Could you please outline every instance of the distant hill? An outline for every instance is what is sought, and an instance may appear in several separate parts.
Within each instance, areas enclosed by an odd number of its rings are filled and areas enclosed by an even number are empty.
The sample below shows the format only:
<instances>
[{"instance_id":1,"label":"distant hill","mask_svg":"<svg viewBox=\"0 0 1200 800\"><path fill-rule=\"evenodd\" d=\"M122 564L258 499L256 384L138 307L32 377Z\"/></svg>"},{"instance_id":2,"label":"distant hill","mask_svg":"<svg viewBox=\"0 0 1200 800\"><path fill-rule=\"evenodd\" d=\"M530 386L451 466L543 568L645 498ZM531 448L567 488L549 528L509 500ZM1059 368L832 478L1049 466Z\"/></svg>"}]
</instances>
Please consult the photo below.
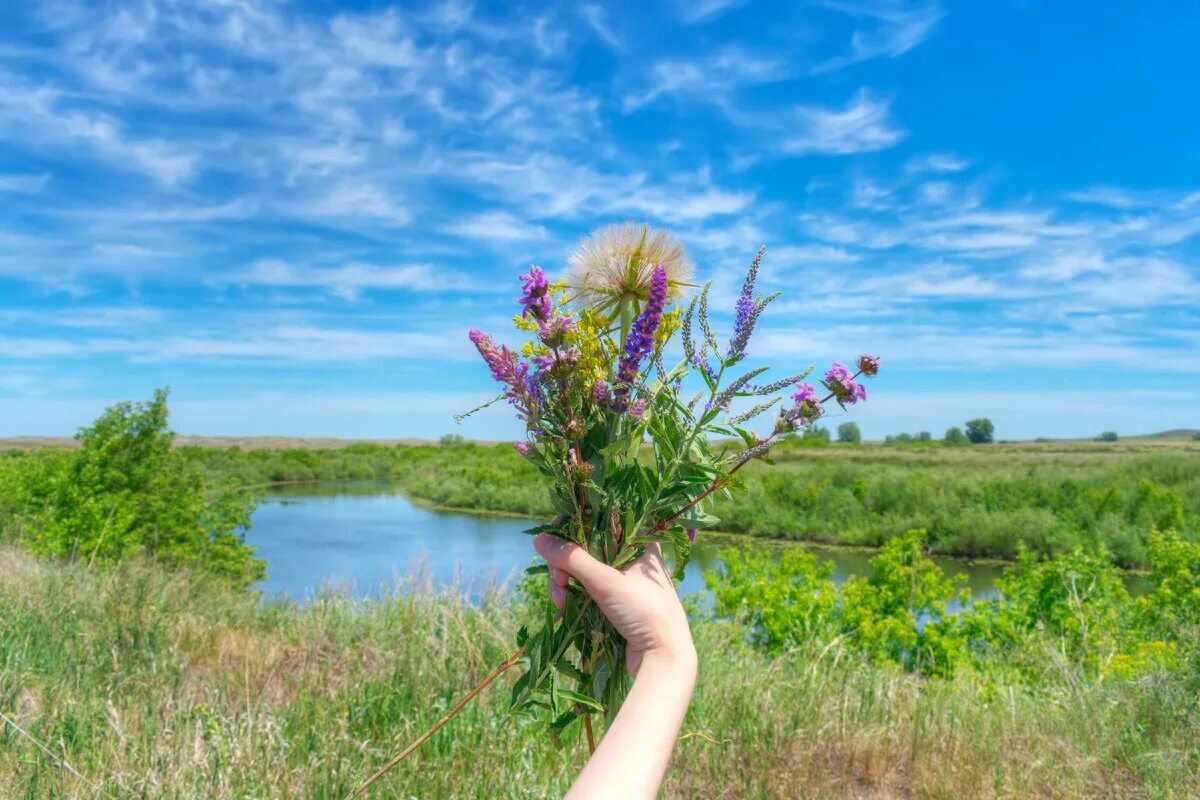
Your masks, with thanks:
<instances>
[{"instance_id":1,"label":"distant hill","mask_svg":"<svg viewBox=\"0 0 1200 800\"><path fill-rule=\"evenodd\" d=\"M1121 437L1128 439L1191 439L1200 429L1190 428L1180 428L1155 433L1127 436Z\"/></svg>"}]
</instances>

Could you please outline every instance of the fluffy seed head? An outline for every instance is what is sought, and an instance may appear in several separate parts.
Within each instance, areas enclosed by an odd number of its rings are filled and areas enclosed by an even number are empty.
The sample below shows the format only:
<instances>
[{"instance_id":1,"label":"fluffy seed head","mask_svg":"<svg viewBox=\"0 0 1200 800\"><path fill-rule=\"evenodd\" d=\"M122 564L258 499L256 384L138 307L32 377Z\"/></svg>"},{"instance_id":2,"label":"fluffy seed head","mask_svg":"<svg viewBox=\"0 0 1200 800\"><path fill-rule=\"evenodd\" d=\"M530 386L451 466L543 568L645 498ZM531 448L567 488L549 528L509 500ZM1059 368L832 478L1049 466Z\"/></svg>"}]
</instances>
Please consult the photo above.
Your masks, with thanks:
<instances>
[{"instance_id":1,"label":"fluffy seed head","mask_svg":"<svg viewBox=\"0 0 1200 800\"><path fill-rule=\"evenodd\" d=\"M631 295L644 300L648 294L652 276L656 267L661 266L666 270L670 297L676 296L691 277L693 267L680 242L668 232L654 229L646 224L627 222L599 228L581 241L569 258L569 282L585 302L597 305Z\"/></svg>"}]
</instances>

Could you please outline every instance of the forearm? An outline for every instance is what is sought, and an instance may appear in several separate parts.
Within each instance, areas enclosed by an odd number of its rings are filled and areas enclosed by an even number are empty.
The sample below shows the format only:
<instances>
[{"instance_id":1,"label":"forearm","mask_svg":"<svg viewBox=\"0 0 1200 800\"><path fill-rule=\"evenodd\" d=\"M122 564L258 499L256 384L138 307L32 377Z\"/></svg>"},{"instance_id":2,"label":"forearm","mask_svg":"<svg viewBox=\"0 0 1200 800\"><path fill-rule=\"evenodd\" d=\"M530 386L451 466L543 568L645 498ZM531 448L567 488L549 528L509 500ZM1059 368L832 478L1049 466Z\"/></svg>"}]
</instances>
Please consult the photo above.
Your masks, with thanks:
<instances>
[{"instance_id":1,"label":"forearm","mask_svg":"<svg viewBox=\"0 0 1200 800\"><path fill-rule=\"evenodd\" d=\"M677 654L649 653L641 664L631 690L615 719L568 794L566 800L600 800L608 798L623 800L652 800L656 797L693 692L696 674L696 654L689 642L685 652Z\"/></svg>"}]
</instances>

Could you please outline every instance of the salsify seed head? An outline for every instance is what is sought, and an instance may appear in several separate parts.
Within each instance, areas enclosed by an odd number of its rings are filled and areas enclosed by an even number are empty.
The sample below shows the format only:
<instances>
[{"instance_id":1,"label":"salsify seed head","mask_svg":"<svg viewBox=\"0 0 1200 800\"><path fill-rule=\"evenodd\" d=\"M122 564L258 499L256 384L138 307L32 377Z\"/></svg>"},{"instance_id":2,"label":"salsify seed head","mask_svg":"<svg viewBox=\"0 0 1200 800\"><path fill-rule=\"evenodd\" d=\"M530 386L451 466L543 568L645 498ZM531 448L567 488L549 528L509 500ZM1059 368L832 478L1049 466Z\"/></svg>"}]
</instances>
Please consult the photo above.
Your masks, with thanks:
<instances>
[{"instance_id":1,"label":"salsify seed head","mask_svg":"<svg viewBox=\"0 0 1200 800\"><path fill-rule=\"evenodd\" d=\"M677 295L692 276L693 266L679 240L669 233L641 223L626 222L599 228L580 241L568 260L569 274L568 283L585 302L596 305L631 296L644 300L648 295L654 271L659 265L666 271L669 297Z\"/></svg>"}]
</instances>

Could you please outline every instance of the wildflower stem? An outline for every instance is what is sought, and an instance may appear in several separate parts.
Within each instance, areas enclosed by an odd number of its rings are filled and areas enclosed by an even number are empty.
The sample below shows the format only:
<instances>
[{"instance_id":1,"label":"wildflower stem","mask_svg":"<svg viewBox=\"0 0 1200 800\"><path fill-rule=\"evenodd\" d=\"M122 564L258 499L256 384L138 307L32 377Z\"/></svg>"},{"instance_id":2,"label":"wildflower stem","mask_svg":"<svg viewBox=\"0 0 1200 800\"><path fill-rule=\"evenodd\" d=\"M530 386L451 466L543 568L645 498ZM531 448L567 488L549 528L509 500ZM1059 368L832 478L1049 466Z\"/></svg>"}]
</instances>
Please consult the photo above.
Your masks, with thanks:
<instances>
[{"instance_id":1,"label":"wildflower stem","mask_svg":"<svg viewBox=\"0 0 1200 800\"><path fill-rule=\"evenodd\" d=\"M502 662L434 725L428 729L402 751L377 771L348 796L344 800L351 800L360 796L372 785L417 749L455 716L481 692L502 674L517 663L525 654L526 648L522 646Z\"/></svg>"}]
</instances>

